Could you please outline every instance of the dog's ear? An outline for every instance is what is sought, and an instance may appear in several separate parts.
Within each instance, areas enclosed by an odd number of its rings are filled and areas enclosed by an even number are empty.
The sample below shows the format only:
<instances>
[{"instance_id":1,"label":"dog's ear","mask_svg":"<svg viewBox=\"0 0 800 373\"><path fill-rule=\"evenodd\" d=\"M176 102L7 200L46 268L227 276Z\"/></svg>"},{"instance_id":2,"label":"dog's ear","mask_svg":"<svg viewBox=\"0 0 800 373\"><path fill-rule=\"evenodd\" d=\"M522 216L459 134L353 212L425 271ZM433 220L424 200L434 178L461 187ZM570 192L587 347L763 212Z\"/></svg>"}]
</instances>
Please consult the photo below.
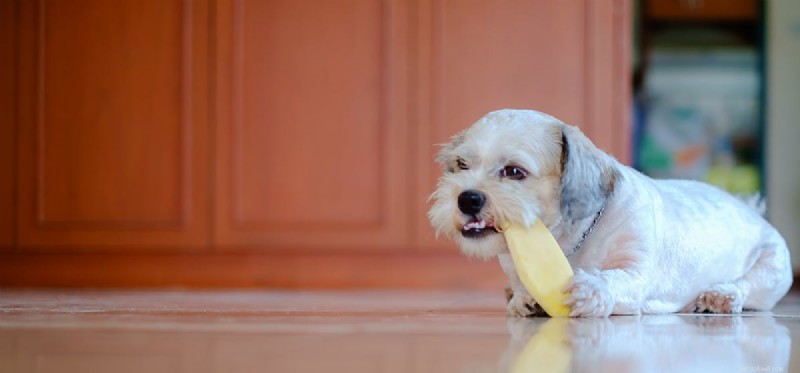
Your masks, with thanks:
<instances>
[{"instance_id":1,"label":"dog's ear","mask_svg":"<svg viewBox=\"0 0 800 373\"><path fill-rule=\"evenodd\" d=\"M567 221L581 219L597 214L613 191L617 176L612 159L596 147L577 127L566 125L561 125L561 141L562 145L561 158L561 184L560 193L562 214Z\"/></svg>"},{"instance_id":2,"label":"dog's ear","mask_svg":"<svg viewBox=\"0 0 800 373\"><path fill-rule=\"evenodd\" d=\"M452 153L457 147L463 143L466 134L466 130L463 130L451 137L450 142L441 145L442 147L436 157L436 162L442 165L445 169L445 171L451 172L454 170L448 168L453 166L449 163L452 161Z\"/></svg>"}]
</instances>

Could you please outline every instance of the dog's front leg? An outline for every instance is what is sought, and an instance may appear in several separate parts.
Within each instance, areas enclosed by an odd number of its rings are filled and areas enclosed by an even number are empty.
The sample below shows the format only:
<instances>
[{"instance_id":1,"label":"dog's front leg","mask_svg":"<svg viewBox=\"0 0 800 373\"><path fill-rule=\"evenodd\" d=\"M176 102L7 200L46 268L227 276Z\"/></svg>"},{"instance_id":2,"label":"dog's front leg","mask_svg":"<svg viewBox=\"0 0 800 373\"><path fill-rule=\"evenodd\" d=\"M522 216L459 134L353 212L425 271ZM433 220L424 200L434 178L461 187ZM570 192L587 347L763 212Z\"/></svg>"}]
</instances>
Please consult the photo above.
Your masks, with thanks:
<instances>
[{"instance_id":1,"label":"dog's front leg","mask_svg":"<svg viewBox=\"0 0 800 373\"><path fill-rule=\"evenodd\" d=\"M498 259L504 272L507 276L509 280L509 284L511 288L512 294L507 304L507 315L517 317L521 317L547 315L544 311L533 299L522 283L517 273L512 259L509 253L504 254L498 254Z\"/></svg>"},{"instance_id":2,"label":"dog's front leg","mask_svg":"<svg viewBox=\"0 0 800 373\"><path fill-rule=\"evenodd\" d=\"M575 274L565 291L571 293L565 303L571 307L570 317L606 317L612 314L640 314L644 287L642 276L635 271L618 269L606 270L596 270L588 273L582 269L576 269Z\"/></svg>"}]
</instances>

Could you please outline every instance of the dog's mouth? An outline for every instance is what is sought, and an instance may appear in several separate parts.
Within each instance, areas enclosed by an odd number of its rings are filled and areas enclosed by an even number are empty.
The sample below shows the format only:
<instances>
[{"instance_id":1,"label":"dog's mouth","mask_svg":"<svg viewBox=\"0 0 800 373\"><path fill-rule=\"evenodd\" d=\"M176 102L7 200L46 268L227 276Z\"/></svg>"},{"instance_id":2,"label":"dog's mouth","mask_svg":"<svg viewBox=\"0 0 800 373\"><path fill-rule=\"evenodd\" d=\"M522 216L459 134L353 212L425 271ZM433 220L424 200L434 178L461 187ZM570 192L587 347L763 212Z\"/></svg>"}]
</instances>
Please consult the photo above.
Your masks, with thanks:
<instances>
[{"instance_id":1,"label":"dog's mouth","mask_svg":"<svg viewBox=\"0 0 800 373\"><path fill-rule=\"evenodd\" d=\"M496 228L492 222L488 222L485 220L479 220L474 218L462 226L461 233L463 237L473 239L480 238L500 232Z\"/></svg>"}]
</instances>

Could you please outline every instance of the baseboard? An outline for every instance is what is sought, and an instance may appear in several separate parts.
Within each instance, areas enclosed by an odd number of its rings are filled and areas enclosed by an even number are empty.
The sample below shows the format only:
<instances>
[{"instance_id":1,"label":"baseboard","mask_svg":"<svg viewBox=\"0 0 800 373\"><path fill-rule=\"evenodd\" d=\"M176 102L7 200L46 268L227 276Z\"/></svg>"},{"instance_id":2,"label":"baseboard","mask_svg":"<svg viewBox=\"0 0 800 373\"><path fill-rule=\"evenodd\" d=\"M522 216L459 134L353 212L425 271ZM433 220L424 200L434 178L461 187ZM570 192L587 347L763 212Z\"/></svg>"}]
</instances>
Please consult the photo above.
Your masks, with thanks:
<instances>
[{"instance_id":1,"label":"baseboard","mask_svg":"<svg viewBox=\"0 0 800 373\"><path fill-rule=\"evenodd\" d=\"M350 254L302 253L86 253L34 253L0 252L0 287L71 288L217 288L324 289L388 288L403 289L497 289L501 291L506 281L498 262L472 261L457 254L397 253L354 253Z\"/></svg>"}]
</instances>

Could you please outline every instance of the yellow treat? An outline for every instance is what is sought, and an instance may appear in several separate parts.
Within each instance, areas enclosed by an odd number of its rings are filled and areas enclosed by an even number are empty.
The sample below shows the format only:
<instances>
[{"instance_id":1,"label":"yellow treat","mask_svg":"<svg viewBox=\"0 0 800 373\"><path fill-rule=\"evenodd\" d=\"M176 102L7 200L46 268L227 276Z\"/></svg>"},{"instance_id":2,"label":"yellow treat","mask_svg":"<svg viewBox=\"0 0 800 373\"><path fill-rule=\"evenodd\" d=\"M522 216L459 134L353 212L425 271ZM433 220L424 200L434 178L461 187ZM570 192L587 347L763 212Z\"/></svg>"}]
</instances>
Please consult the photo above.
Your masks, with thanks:
<instances>
[{"instance_id":1,"label":"yellow treat","mask_svg":"<svg viewBox=\"0 0 800 373\"><path fill-rule=\"evenodd\" d=\"M503 230L517 273L523 284L537 303L552 317L568 317L571 309L563 303L568 296L561 291L566 287L573 275L573 271L555 239L539 219L532 227L528 228L515 224L511 224Z\"/></svg>"}]
</instances>

